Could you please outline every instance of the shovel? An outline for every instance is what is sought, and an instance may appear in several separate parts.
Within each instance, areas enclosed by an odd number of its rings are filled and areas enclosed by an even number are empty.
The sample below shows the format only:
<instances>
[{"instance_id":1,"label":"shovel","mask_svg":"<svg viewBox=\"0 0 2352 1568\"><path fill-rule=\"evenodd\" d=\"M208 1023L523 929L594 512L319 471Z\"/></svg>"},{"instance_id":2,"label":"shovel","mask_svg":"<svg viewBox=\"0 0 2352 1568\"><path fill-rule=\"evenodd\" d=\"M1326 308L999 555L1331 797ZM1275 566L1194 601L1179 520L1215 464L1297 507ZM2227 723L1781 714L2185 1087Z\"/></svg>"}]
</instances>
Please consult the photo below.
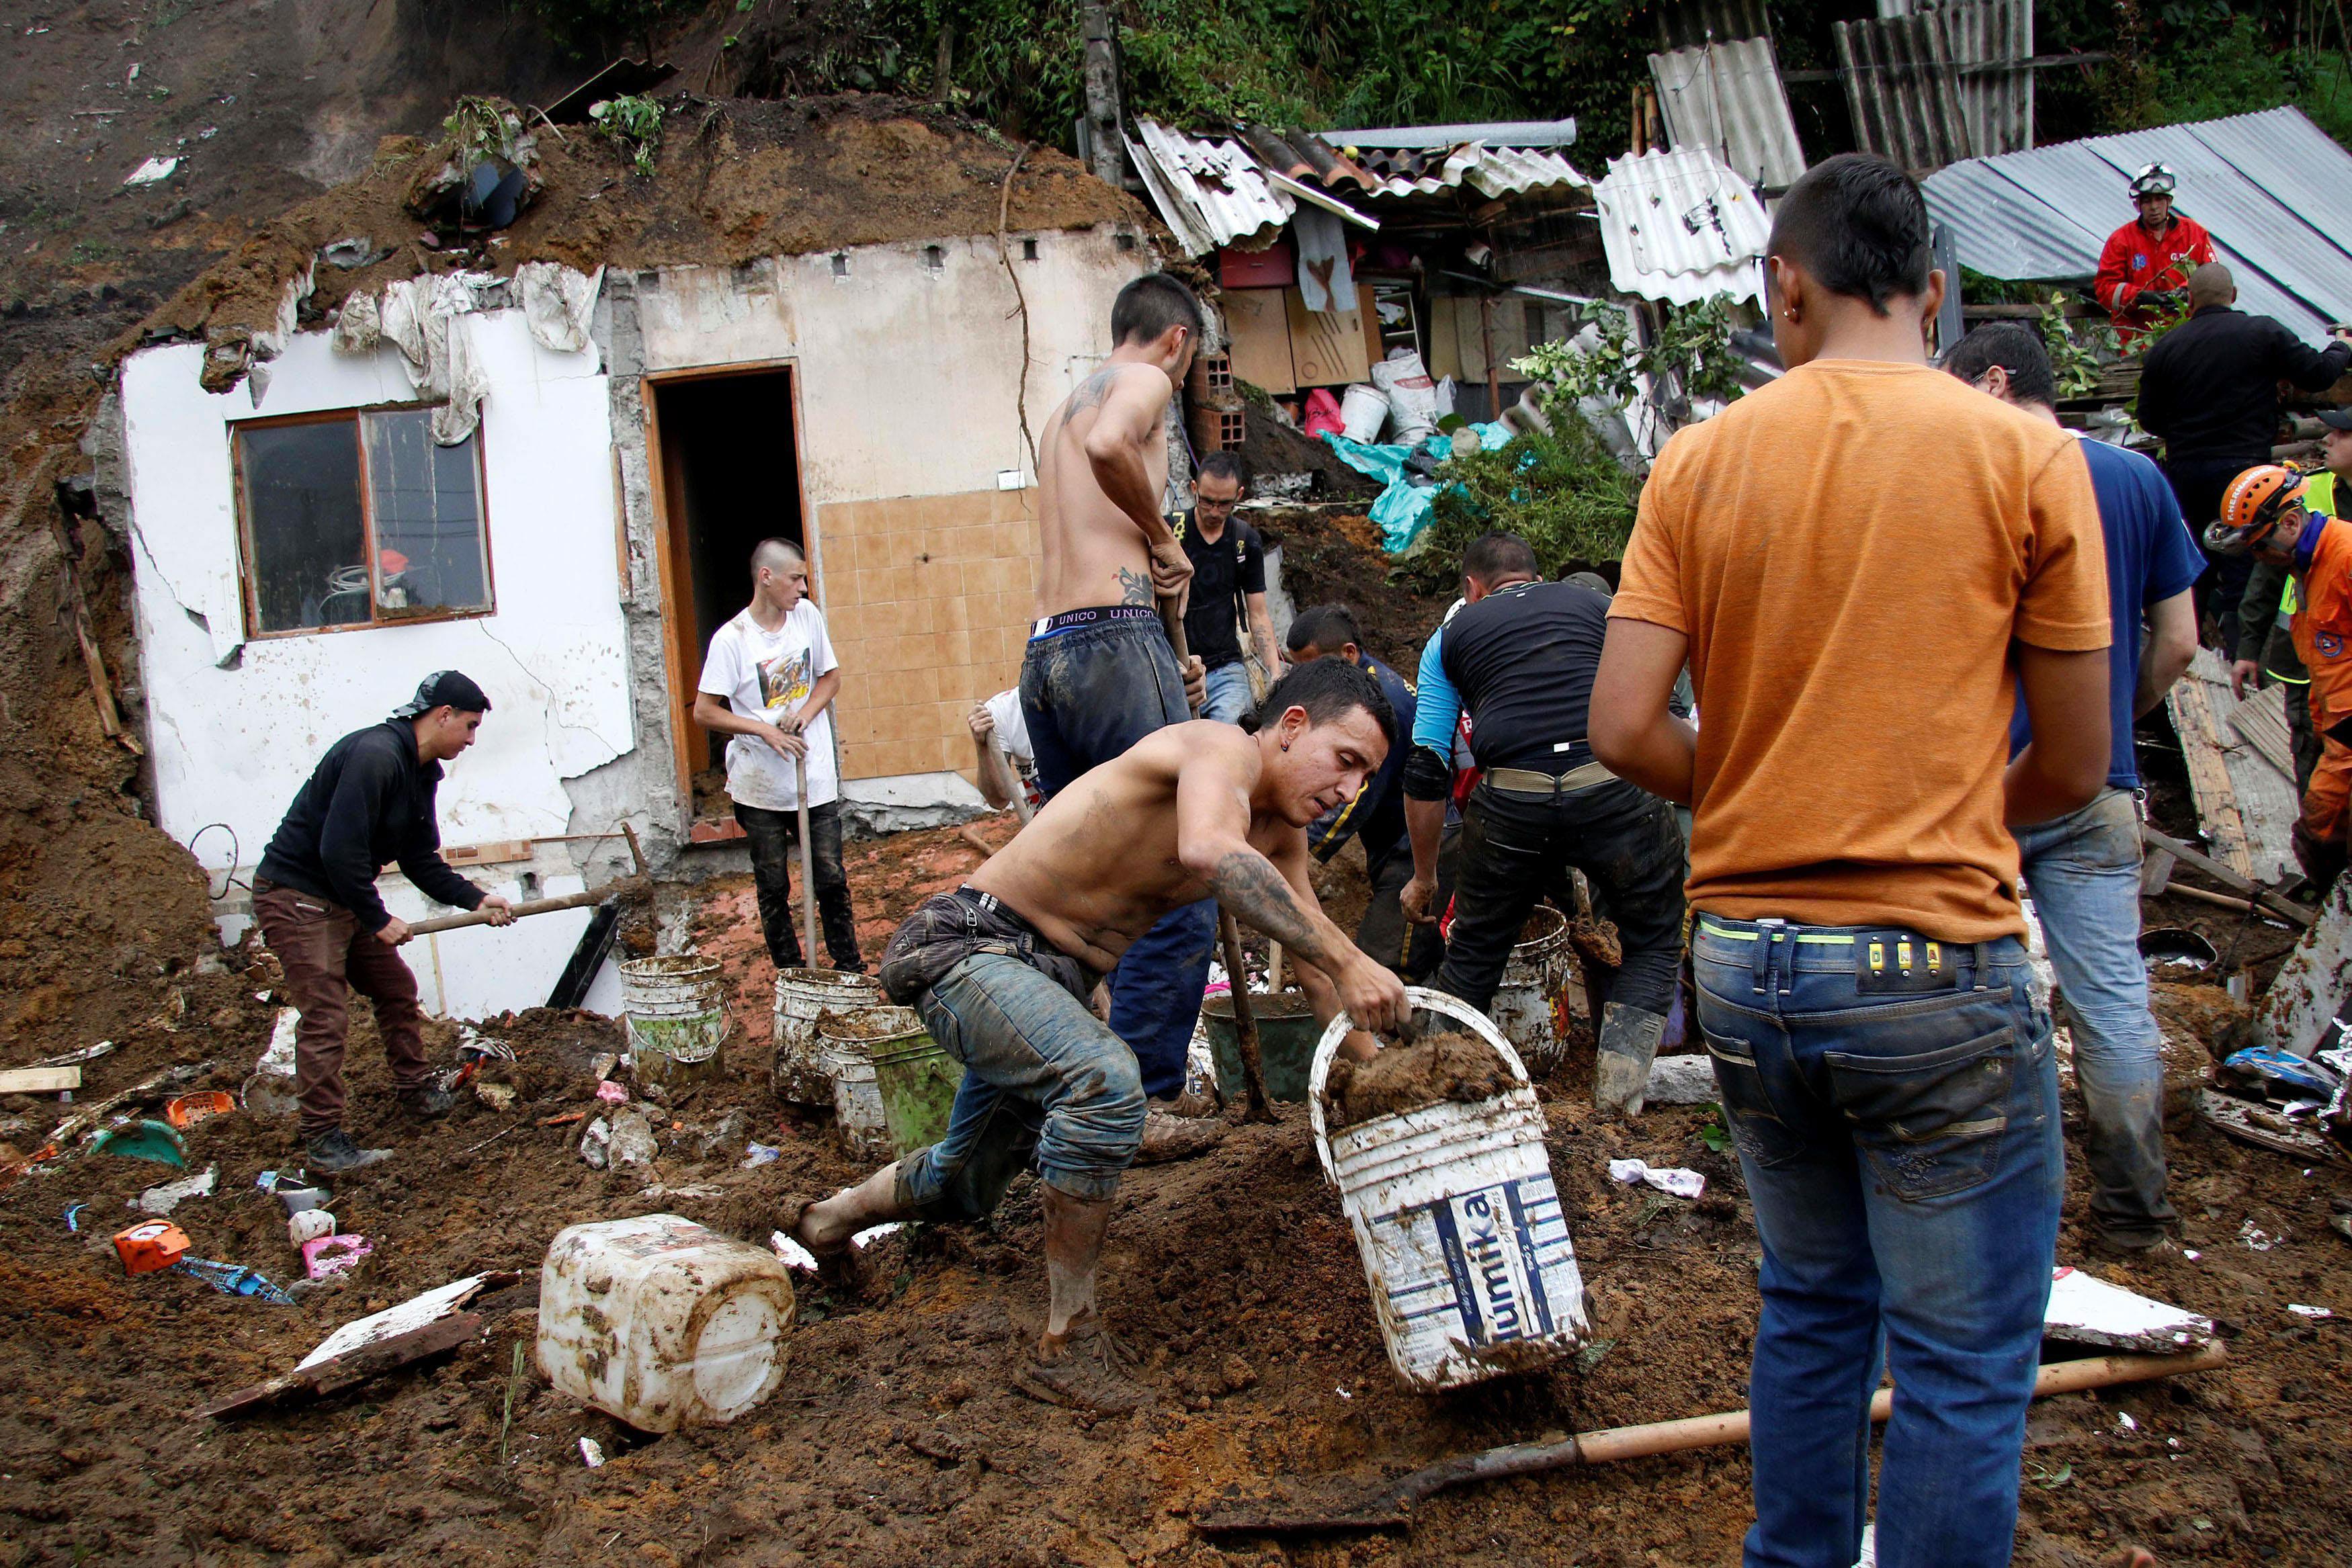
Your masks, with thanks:
<instances>
[{"instance_id":1,"label":"shovel","mask_svg":"<svg viewBox=\"0 0 2352 1568\"><path fill-rule=\"evenodd\" d=\"M1591 1432L1552 1441L1503 1446L1444 1460L1381 1485L1355 1486L1334 1480L1308 1497L1237 1501L1219 1506L1194 1522L1202 1534L1274 1534L1387 1529L1410 1525L1412 1505L1441 1490L1468 1483L1745 1441L1749 1436L1750 1412L1741 1411ZM2226 1357L2219 1343L2192 1354L2174 1356L2111 1355L2051 1364L2041 1368L2033 1388L2033 1398L2219 1367ZM1880 1389L1870 1403L1872 1421L1884 1422L1892 1411L1893 1389Z\"/></svg>"}]
</instances>

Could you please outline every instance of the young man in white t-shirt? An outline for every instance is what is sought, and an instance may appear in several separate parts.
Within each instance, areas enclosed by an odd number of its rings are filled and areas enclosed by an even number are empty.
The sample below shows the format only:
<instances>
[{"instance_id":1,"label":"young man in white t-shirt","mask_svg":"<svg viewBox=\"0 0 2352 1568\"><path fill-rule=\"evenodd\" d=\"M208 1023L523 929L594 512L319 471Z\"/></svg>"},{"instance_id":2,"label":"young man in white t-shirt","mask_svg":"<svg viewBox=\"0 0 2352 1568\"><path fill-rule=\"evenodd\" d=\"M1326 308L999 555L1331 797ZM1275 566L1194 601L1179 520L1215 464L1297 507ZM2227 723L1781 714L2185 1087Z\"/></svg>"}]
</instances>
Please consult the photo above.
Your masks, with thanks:
<instances>
[{"instance_id":1,"label":"young man in white t-shirt","mask_svg":"<svg viewBox=\"0 0 2352 1568\"><path fill-rule=\"evenodd\" d=\"M726 750L728 792L747 838L765 943L778 970L803 967L793 913L790 872L798 846L796 758L806 766L813 879L826 946L835 970L863 974L849 891L842 862L838 775L829 707L840 685L838 666L820 610L807 599L808 570L800 549L782 538L768 538L754 549L751 565L755 587L750 605L714 633L701 675L693 716L705 728L731 737Z\"/></svg>"},{"instance_id":2,"label":"young man in white t-shirt","mask_svg":"<svg viewBox=\"0 0 2352 1568\"><path fill-rule=\"evenodd\" d=\"M1035 763L1016 686L975 705L967 717L977 752L979 788L991 808L1001 810L1019 799L1025 802L1024 821L1044 803L1037 781Z\"/></svg>"}]
</instances>

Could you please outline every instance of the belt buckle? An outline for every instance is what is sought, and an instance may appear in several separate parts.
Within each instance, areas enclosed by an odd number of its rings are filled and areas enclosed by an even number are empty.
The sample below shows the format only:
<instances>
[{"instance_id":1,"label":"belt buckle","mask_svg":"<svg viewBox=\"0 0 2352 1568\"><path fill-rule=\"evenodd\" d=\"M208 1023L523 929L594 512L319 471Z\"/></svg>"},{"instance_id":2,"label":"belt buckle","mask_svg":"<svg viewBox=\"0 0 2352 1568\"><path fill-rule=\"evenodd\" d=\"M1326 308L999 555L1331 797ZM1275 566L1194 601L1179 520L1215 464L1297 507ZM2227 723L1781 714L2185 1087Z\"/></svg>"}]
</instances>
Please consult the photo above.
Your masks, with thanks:
<instances>
[{"instance_id":1,"label":"belt buckle","mask_svg":"<svg viewBox=\"0 0 2352 1568\"><path fill-rule=\"evenodd\" d=\"M1853 938L1857 993L1864 994L1913 994L1956 988L1958 983L1958 954L1953 946L1901 928L1858 932Z\"/></svg>"}]
</instances>

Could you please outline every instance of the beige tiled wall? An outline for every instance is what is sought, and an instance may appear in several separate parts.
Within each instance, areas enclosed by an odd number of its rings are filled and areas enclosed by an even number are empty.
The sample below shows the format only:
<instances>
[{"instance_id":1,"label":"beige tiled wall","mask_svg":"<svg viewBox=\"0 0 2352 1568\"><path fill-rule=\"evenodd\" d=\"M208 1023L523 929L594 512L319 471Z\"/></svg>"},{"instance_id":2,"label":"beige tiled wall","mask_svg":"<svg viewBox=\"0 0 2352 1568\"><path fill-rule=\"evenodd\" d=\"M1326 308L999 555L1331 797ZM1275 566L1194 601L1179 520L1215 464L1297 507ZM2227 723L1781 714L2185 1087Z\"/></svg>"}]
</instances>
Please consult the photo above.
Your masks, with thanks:
<instances>
[{"instance_id":1,"label":"beige tiled wall","mask_svg":"<svg viewBox=\"0 0 2352 1568\"><path fill-rule=\"evenodd\" d=\"M835 706L845 778L854 779L951 769L971 776L975 758L965 716L973 703L1015 684L1034 605L1038 570L1034 491L993 491L826 505L818 507L817 528L826 620L842 667L843 685Z\"/></svg>"}]
</instances>

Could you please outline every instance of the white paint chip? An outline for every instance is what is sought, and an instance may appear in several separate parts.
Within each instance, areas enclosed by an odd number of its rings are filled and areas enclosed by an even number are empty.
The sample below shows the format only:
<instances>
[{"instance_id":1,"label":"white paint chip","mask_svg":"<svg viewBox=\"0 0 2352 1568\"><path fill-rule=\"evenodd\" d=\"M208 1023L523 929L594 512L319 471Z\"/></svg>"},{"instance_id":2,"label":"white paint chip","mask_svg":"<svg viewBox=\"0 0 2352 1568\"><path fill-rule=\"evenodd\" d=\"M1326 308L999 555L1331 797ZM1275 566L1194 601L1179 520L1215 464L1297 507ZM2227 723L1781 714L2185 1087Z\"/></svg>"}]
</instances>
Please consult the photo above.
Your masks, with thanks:
<instances>
[{"instance_id":1,"label":"white paint chip","mask_svg":"<svg viewBox=\"0 0 2352 1568\"><path fill-rule=\"evenodd\" d=\"M168 158L151 157L121 182L125 188L142 187L162 182L171 177L180 165L181 159L175 156Z\"/></svg>"}]
</instances>

